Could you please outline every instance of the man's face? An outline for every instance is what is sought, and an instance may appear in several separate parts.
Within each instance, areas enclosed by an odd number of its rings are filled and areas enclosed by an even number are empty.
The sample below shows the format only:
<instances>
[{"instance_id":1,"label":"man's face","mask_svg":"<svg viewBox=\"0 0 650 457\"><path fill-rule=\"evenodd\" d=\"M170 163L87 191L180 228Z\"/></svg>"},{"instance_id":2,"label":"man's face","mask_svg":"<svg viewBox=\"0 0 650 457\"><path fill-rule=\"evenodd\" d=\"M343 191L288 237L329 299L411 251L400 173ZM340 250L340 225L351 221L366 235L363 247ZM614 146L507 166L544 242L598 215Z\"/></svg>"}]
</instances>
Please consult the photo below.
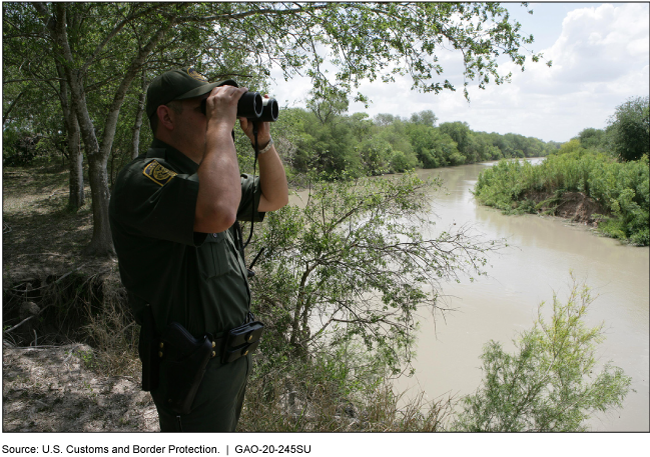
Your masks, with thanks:
<instances>
[{"instance_id":1,"label":"man's face","mask_svg":"<svg viewBox=\"0 0 650 457\"><path fill-rule=\"evenodd\" d=\"M179 149L196 161L195 157L202 158L205 148L206 138L207 118L201 111L201 103L203 99L207 98L207 95L198 97L181 101L183 109L181 113L175 113L175 122L174 133L179 142L183 147L183 149Z\"/></svg>"}]
</instances>

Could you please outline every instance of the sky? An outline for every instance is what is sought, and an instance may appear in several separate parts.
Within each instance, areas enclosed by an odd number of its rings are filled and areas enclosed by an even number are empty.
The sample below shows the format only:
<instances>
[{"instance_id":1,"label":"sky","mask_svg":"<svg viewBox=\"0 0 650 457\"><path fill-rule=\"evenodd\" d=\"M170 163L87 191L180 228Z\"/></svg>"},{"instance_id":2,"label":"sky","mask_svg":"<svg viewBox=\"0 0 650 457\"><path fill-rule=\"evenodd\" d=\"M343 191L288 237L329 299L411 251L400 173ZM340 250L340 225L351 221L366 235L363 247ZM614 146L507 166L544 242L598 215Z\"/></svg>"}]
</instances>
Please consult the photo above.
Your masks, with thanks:
<instances>
[{"instance_id":1,"label":"sky","mask_svg":"<svg viewBox=\"0 0 650 457\"><path fill-rule=\"evenodd\" d=\"M505 74L512 71L512 83L501 85L488 85L485 91L469 82L470 103L463 97L462 79L456 79L456 92L445 91L437 95L411 91L411 81L408 76L393 83L365 82L358 89L373 101L367 109L361 103L351 103L348 114L363 111L372 117L380 113L388 113L406 118L422 110L432 110L441 122L466 121L473 131L515 133L548 141L566 142L586 128L605 128L616 107L632 97L647 96L649 91L649 3L529 3L532 15L519 3L505 4L513 18L522 24L521 32L523 36L534 35L536 41L527 47L528 51L543 53L544 59L554 62L549 69L543 62L533 63L528 57L524 72L506 59L498 64ZM281 106L304 107L311 85L308 78L294 78L285 83L278 70L271 74L276 77L276 87L271 89ZM462 57L459 52L444 51L439 57L445 70L441 78L451 78L462 73Z\"/></svg>"}]
</instances>

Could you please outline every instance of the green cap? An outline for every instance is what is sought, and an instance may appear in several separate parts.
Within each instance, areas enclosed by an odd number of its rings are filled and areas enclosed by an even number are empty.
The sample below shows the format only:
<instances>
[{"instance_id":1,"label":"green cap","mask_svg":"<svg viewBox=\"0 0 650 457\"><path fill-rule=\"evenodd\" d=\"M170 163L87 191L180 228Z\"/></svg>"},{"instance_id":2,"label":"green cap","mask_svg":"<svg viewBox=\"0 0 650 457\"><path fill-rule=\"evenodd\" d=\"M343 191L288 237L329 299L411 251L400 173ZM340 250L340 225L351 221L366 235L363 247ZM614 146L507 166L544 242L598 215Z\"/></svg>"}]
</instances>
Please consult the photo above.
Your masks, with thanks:
<instances>
[{"instance_id":1,"label":"green cap","mask_svg":"<svg viewBox=\"0 0 650 457\"><path fill-rule=\"evenodd\" d=\"M166 104L173 100L180 100L187 99L204 95L208 93L215 87L223 85L229 85L238 87L237 83L233 80L227 80L214 83L210 83L205 76L199 73L192 67L183 69L168 71L157 77L150 83L147 93L146 111L149 118L156 112L158 106Z\"/></svg>"}]
</instances>

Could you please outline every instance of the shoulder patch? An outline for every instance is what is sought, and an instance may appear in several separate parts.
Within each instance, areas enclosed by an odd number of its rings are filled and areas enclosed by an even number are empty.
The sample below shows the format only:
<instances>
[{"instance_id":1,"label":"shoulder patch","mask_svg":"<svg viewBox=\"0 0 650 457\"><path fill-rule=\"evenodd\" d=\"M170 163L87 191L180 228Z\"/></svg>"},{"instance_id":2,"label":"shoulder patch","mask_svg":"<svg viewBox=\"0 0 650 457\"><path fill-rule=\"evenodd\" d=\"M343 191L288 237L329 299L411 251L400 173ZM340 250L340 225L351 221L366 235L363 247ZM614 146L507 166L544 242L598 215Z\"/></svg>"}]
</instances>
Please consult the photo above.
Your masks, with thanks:
<instances>
[{"instance_id":1,"label":"shoulder patch","mask_svg":"<svg viewBox=\"0 0 650 457\"><path fill-rule=\"evenodd\" d=\"M169 182L177 173L169 170L156 161L157 160L153 160L147 164L143 170L143 174L153 181L161 186L163 186Z\"/></svg>"}]
</instances>

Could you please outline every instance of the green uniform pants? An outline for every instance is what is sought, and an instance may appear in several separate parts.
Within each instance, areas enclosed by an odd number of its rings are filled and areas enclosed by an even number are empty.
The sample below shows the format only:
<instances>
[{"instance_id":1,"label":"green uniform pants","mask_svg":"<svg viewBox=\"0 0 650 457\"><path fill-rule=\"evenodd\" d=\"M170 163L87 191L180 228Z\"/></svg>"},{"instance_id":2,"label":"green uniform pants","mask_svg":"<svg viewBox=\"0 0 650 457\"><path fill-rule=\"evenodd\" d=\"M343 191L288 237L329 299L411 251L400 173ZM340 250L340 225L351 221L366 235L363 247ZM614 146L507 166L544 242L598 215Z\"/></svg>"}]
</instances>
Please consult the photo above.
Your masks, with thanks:
<instances>
[{"instance_id":1,"label":"green uniform pants","mask_svg":"<svg viewBox=\"0 0 650 457\"><path fill-rule=\"evenodd\" d=\"M204 376L193 403L191 414L181 415L171 410L166 404L167 392L167 385L165 377L165 360L161 362L161 371L159 387L151 393L158 411L161 432L231 432L235 431L242 407L250 364L249 356L245 356L227 364L221 364L220 360L214 359L209 362Z\"/></svg>"}]
</instances>

